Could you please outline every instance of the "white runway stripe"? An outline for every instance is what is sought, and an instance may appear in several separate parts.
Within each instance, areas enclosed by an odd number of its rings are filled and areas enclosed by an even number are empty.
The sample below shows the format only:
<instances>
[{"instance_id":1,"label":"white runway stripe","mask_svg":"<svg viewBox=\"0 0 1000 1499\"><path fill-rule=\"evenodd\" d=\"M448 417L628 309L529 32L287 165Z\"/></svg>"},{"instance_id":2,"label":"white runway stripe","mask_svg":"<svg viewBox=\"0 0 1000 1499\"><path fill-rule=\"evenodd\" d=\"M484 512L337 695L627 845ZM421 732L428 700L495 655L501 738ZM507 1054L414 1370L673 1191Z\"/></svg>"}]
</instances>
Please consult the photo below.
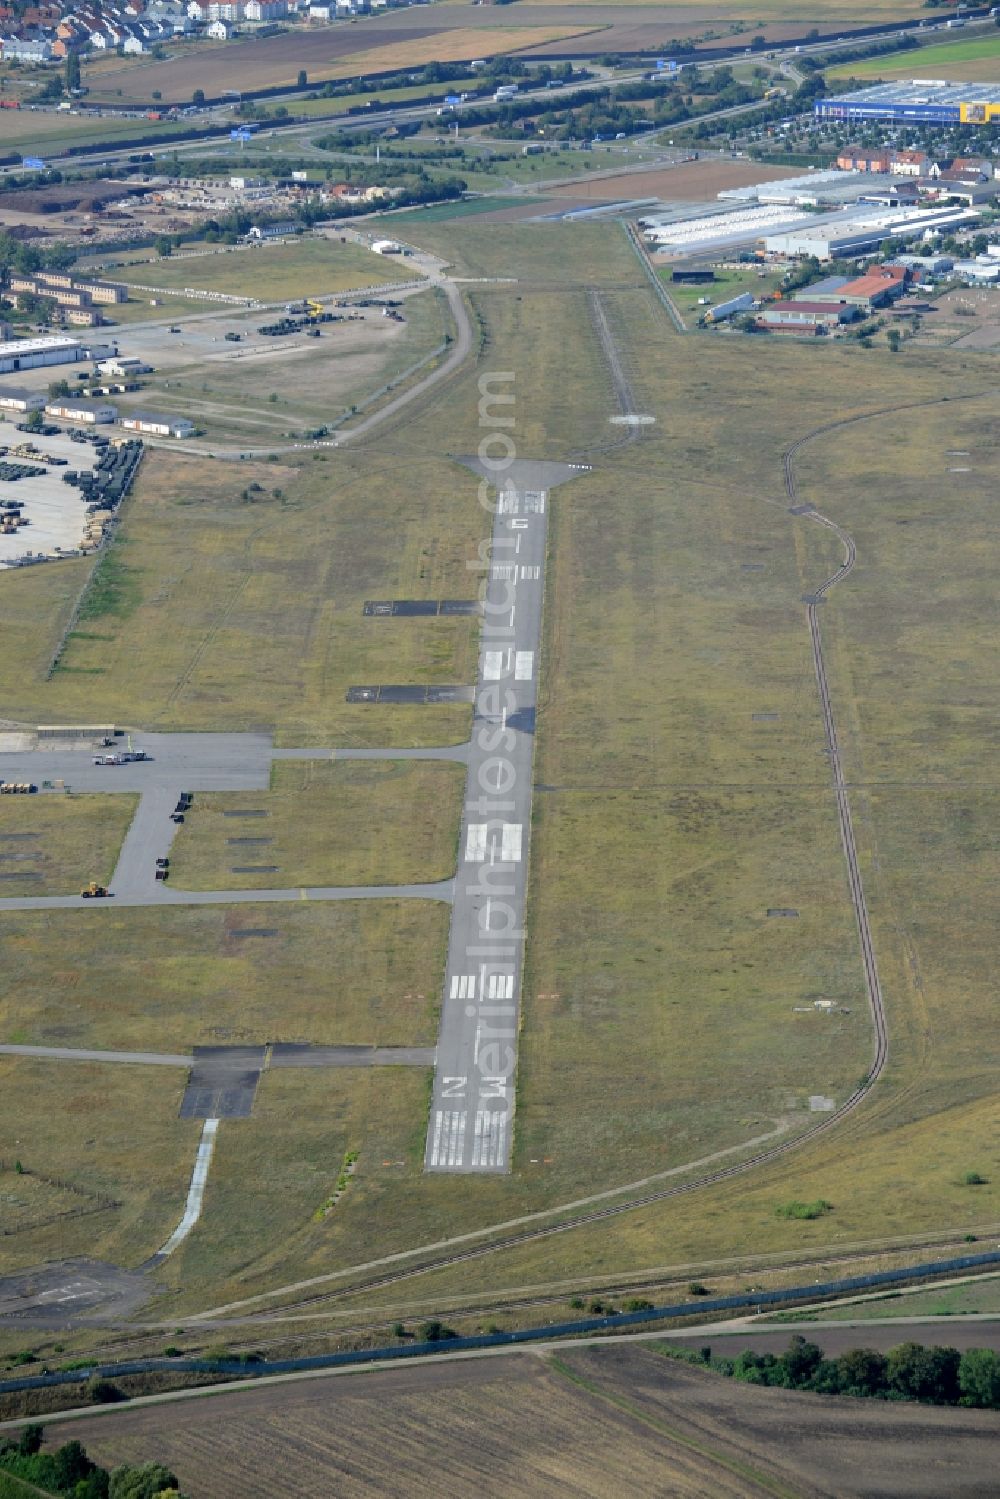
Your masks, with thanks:
<instances>
[{"instance_id":1,"label":"white runway stripe","mask_svg":"<svg viewBox=\"0 0 1000 1499\"><path fill-rule=\"evenodd\" d=\"M483 652L483 666L482 675L485 680L496 680L502 677L505 671L505 651L489 650Z\"/></svg>"},{"instance_id":2,"label":"white runway stripe","mask_svg":"<svg viewBox=\"0 0 1000 1499\"><path fill-rule=\"evenodd\" d=\"M518 514L520 507L520 497L517 491L509 489L500 490L498 497L498 514Z\"/></svg>"},{"instance_id":3,"label":"white runway stripe","mask_svg":"<svg viewBox=\"0 0 1000 1499\"><path fill-rule=\"evenodd\" d=\"M476 975L452 975L450 995L451 999L470 999L475 997L476 981Z\"/></svg>"},{"instance_id":4,"label":"white runway stripe","mask_svg":"<svg viewBox=\"0 0 1000 1499\"><path fill-rule=\"evenodd\" d=\"M517 563L493 563L491 569L491 579L495 581L515 581Z\"/></svg>"},{"instance_id":5,"label":"white runway stripe","mask_svg":"<svg viewBox=\"0 0 1000 1499\"><path fill-rule=\"evenodd\" d=\"M503 1144L505 1136L505 1115L498 1111L481 1110L476 1113L474 1131L472 1166L490 1167L503 1164Z\"/></svg>"},{"instance_id":6,"label":"white runway stripe","mask_svg":"<svg viewBox=\"0 0 1000 1499\"><path fill-rule=\"evenodd\" d=\"M520 575L522 580L538 580L540 576L541 570L539 565L522 565Z\"/></svg>"},{"instance_id":7,"label":"white runway stripe","mask_svg":"<svg viewBox=\"0 0 1000 1499\"><path fill-rule=\"evenodd\" d=\"M487 824L469 824L467 829L466 862L483 862L486 856Z\"/></svg>"},{"instance_id":8,"label":"white runway stripe","mask_svg":"<svg viewBox=\"0 0 1000 1499\"><path fill-rule=\"evenodd\" d=\"M466 1111L447 1111L437 1110L436 1114L431 1155L431 1167L454 1166L461 1164L464 1158L464 1141L467 1115Z\"/></svg>"},{"instance_id":9,"label":"white runway stripe","mask_svg":"<svg viewBox=\"0 0 1000 1499\"><path fill-rule=\"evenodd\" d=\"M501 862L517 862L521 860L522 854L522 824L504 824L502 829Z\"/></svg>"},{"instance_id":10,"label":"white runway stripe","mask_svg":"<svg viewBox=\"0 0 1000 1499\"><path fill-rule=\"evenodd\" d=\"M543 514L545 510L546 492L525 491L525 512Z\"/></svg>"},{"instance_id":11,"label":"white runway stripe","mask_svg":"<svg viewBox=\"0 0 1000 1499\"><path fill-rule=\"evenodd\" d=\"M533 667L534 651L517 651L515 657L515 668L514 675L516 681L530 681L533 674Z\"/></svg>"},{"instance_id":12,"label":"white runway stripe","mask_svg":"<svg viewBox=\"0 0 1000 1499\"><path fill-rule=\"evenodd\" d=\"M492 1000L513 998L514 980L514 974L509 975L492 973L488 975L488 999Z\"/></svg>"}]
</instances>

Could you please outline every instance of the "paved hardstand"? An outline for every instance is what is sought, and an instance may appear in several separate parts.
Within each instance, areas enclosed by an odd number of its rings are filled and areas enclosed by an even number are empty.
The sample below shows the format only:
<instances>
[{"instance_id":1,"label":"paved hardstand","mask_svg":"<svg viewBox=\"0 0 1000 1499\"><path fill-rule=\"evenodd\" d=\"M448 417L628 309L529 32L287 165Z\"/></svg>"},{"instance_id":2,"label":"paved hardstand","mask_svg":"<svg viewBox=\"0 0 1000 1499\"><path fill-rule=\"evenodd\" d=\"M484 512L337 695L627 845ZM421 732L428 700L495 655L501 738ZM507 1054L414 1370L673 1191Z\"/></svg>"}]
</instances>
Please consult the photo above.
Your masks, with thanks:
<instances>
[{"instance_id":1,"label":"paved hardstand","mask_svg":"<svg viewBox=\"0 0 1000 1499\"><path fill-rule=\"evenodd\" d=\"M502 1172L509 1169L514 1103L514 1079L524 937L537 667L540 640L548 503L547 491L509 488L500 492L483 599L482 643L438 1047L438 1058L425 1158L427 1171Z\"/></svg>"}]
</instances>

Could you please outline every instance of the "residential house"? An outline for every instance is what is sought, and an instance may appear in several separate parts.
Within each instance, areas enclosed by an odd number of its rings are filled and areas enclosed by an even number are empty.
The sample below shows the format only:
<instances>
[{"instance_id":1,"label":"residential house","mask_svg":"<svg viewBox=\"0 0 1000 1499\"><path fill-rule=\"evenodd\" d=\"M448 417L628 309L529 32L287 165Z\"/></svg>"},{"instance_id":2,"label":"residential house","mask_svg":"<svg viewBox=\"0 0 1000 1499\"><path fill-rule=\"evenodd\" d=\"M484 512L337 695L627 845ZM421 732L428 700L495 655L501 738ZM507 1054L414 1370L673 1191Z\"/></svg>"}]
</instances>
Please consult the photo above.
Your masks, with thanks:
<instances>
[{"instance_id":1,"label":"residential house","mask_svg":"<svg viewBox=\"0 0 1000 1499\"><path fill-rule=\"evenodd\" d=\"M836 164L840 170L884 174L889 172L891 155L888 149L869 150L853 145L844 148L837 157Z\"/></svg>"},{"instance_id":2,"label":"residential house","mask_svg":"<svg viewBox=\"0 0 1000 1499\"><path fill-rule=\"evenodd\" d=\"M922 178L928 175L932 163L927 153L923 151L905 149L892 152L890 162L890 171L894 175Z\"/></svg>"}]
</instances>

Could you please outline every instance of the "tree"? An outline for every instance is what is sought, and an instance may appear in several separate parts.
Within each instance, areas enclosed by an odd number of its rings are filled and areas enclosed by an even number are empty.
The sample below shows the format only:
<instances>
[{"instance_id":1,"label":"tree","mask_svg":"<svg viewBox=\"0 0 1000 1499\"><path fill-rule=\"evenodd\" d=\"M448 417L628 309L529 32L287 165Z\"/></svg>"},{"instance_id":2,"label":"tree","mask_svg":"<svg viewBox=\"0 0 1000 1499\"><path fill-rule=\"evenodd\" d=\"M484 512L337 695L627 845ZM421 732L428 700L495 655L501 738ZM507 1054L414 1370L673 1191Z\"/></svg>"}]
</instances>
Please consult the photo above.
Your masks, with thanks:
<instances>
[{"instance_id":1,"label":"tree","mask_svg":"<svg viewBox=\"0 0 1000 1499\"><path fill-rule=\"evenodd\" d=\"M959 1385L962 1405L994 1409L1000 1408L1000 1356L993 1349L974 1349L965 1350L961 1357L959 1367Z\"/></svg>"},{"instance_id":2,"label":"tree","mask_svg":"<svg viewBox=\"0 0 1000 1499\"><path fill-rule=\"evenodd\" d=\"M79 54L72 50L67 54L65 68L65 85L67 92L71 93L79 89L81 85Z\"/></svg>"},{"instance_id":3,"label":"tree","mask_svg":"<svg viewBox=\"0 0 1000 1499\"><path fill-rule=\"evenodd\" d=\"M959 1394L958 1375L960 1356L956 1349L941 1347L928 1348L910 1341L891 1350L887 1360L887 1388L908 1399L941 1404L957 1403Z\"/></svg>"},{"instance_id":4,"label":"tree","mask_svg":"<svg viewBox=\"0 0 1000 1499\"><path fill-rule=\"evenodd\" d=\"M44 424L44 419L40 410L35 410L29 414L26 420L25 425L29 431L34 432L38 431Z\"/></svg>"},{"instance_id":5,"label":"tree","mask_svg":"<svg viewBox=\"0 0 1000 1499\"><path fill-rule=\"evenodd\" d=\"M297 86L300 88L305 88L308 83L307 71L304 68L298 71L297 80Z\"/></svg>"},{"instance_id":6,"label":"tree","mask_svg":"<svg viewBox=\"0 0 1000 1499\"><path fill-rule=\"evenodd\" d=\"M36 1424L29 1424L23 1428L20 1434L18 1445L18 1450L21 1455L28 1456L36 1455L40 1451L43 1434L43 1426Z\"/></svg>"},{"instance_id":7,"label":"tree","mask_svg":"<svg viewBox=\"0 0 1000 1499\"><path fill-rule=\"evenodd\" d=\"M885 1389L887 1360L884 1355L872 1349L858 1348L847 1351L836 1360L838 1368L841 1392L861 1396L876 1396Z\"/></svg>"},{"instance_id":8,"label":"tree","mask_svg":"<svg viewBox=\"0 0 1000 1499\"><path fill-rule=\"evenodd\" d=\"M823 1358L822 1351L817 1344L808 1342L800 1336L795 1336L792 1340L781 1361L788 1385L793 1388L799 1388L808 1384Z\"/></svg>"},{"instance_id":9,"label":"tree","mask_svg":"<svg viewBox=\"0 0 1000 1499\"><path fill-rule=\"evenodd\" d=\"M70 396L71 390L68 380L60 379L50 384L48 388L48 393L50 397L55 398Z\"/></svg>"},{"instance_id":10,"label":"tree","mask_svg":"<svg viewBox=\"0 0 1000 1499\"><path fill-rule=\"evenodd\" d=\"M199 88L194 91L192 95L192 103L197 107L202 107L205 103L205 98L204 91Z\"/></svg>"},{"instance_id":11,"label":"tree","mask_svg":"<svg viewBox=\"0 0 1000 1499\"><path fill-rule=\"evenodd\" d=\"M173 252L173 241L167 236L158 236L155 242L156 254L162 258L166 258L171 256Z\"/></svg>"},{"instance_id":12,"label":"tree","mask_svg":"<svg viewBox=\"0 0 1000 1499\"><path fill-rule=\"evenodd\" d=\"M71 1491L76 1484L87 1479L96 1466L88 1457L81 1443L77 1440L73 1440L61 1447L53 1454L54 1472L60 1491Z\"/></svg>"},{"instance_id":13,"label":"tree","mask_svg":"<svg viewBox=\"0 0 1000 1499\"><path fill-rule=\"evenodd\" d=\"M178 1480L170 1470L155 1461L139 1465L124 1465L112 1471L109 1489L109 1499L160 1499L161 1494L178 1491Z\"/></svg>"},{"instance_id":14,"label":"tree","mask_svg":"<svg viewBox=\"0 0 1000 1499\"><path fill-rule=\"evenodd\" d=\"M897 328L893 328L887 331L887 341L890 352L894 354L898 354L900 347L901 334Z\"/></svg>"}]
</instances>

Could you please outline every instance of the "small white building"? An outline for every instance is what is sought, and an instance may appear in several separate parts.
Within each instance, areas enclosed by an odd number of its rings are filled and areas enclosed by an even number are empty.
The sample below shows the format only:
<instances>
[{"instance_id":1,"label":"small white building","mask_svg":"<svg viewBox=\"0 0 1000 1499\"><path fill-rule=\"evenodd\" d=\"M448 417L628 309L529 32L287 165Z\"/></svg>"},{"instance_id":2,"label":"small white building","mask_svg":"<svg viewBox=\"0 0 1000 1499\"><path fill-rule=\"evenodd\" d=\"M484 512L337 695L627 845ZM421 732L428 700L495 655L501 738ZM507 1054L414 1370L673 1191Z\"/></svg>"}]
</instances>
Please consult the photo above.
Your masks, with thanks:
<instances>
[{"instance_id":1,"label":"small white building","mask_svg":"<svg viewBox=\"0 0 1000 1499\"><path fill-rule=\"evenodd\" d=\"M71 396L52 400L44 406L46 414L65 420L91 425L113 423L117 417L117 408L99 401L83 400Z\"/></svg>"},{"instance_id":2,"label":"small white building","mask_svg":"<svg viewBox=\"0 0 1000 1499\"><path fill-rule=\"evenodd\" d=\"M246 238L255 241L264 241L291 236L302 232L302 225L293 221L251 226Z\"/></svg>"},{"instance_id":3,"label":"small white building","mask_svg":"<svg viewBox=\"0 0 1000 1499\"><path fill-rule=\"evenodd\" d=\"M23 414L44 408L46 399L43 394L20 388L6 387L0 387L0 409Z\"/></svg>"},{"instance_id":4,"label":"small white building","mask_svg":"<svg viewBox=\"0 0 1000 1499\"><path fill-rule=\"evenodd\" d=\"M160 413L137 411L133 411L121 418L120 424L125 430L152 435L180 438L192 435L196 430L194 423L185 418Z\"/></svg>"},{"instance_id":5,"label":"small white building","mask_svg":"<svg viewBox=\"0 0 1000 1499\"><path fill-rule=\"evenodd\" d=\"M117 356L110 359L102 360L97 366L99 373L114 376L132 376L152 372L152 367L136 356Z\"/></svg>"},{"instance_id":6,"label":"small white building","mask_svg":"<svg viewBox=\"0 0 1000 1499\"><path fill-rule=\"evenodd\" d=\"M232 23L220 18L211 21L206 28L206 34L209 38L227 42L232 36L234 29Z\"/></svg>"},{"instance_id":7,"label":"small white building","mask_svg":"<svg viewBox=\"0 0 1000 1499\"><path fill-rule=\"evenodd\" d=\"M0 343L0 373L8 373L26 369L78 361L86 356L85 351L77 340L67 336L49 335L32 339L16 340Z\"/></svg>"},{"instance_id":8,"label":"small white building","mask_svg":"<svg viewBox=\"0 0 1000 1499\"><path fill-rule=\"evenodd\" d=\"M374 241L371 246L373 252L380 255L386 255L399 254L403 253L403 248L397 241L385 239Z\"/></svg>"}]
</instances>

